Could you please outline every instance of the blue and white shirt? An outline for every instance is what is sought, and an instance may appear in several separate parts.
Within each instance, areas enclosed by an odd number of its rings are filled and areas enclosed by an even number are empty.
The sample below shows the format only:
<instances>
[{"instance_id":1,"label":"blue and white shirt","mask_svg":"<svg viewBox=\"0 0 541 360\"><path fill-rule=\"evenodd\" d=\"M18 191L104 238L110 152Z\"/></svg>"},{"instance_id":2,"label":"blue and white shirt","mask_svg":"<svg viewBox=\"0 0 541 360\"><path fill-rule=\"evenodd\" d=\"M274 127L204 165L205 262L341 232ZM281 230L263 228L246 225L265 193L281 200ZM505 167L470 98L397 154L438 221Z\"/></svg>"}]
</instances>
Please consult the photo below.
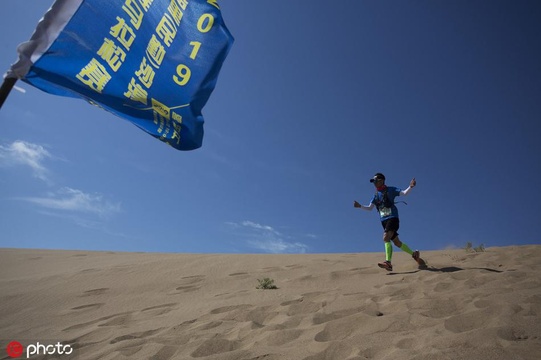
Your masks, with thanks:
<instances>
[{"instance_id":1,"label":"blue and white shirt","mask_svg":"<svg viewBox=\"0 0 541 360\"><path fill-rule=\"evenodd\" d=\"M394 218L398 218L398 210L394 203L394 199L398 196L407 196L413 187L411 185L403 191L399 188L393 187L388 186L384 191L377 191L372 198L369 205L362 205L355 201L353 206L369 211L376 207L377 208L382 222L389 219ZM384 194L385 190L387 193L387 204L383 203Z\"/></svg>"},{"instance_id":2,"label":"blue and white shirt","mask_svg":"<svg viewBox=\"0 0 541 360\"><path fill-rule=\"evenodd\" d=\"M385 190L376 192L370 202L370 205L375 205L380 215L380 219L382 222L391 218L399 218L398 210L394 203L394 199L402 194L402 190L396 187L388 186ZM385 204L383 200L385 191L387 192L387 203Z\"/></svg>"}]
</instances>

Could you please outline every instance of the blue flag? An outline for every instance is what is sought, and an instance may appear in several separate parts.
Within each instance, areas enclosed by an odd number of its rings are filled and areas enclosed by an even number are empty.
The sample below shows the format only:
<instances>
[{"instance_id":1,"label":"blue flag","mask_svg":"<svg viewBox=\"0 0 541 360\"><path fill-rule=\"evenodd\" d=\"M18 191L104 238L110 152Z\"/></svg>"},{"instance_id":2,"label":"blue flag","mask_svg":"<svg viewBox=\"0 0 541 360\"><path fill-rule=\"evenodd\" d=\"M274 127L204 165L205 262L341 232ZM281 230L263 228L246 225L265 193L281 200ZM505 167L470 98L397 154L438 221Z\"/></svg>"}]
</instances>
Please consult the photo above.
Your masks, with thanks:
<instances>
[{"instance_id":1,"label":"blue flag","mask_svg":"<svg viewBox=\"0 0 541 360\"><path fill-rule=\"evenodd\" d=\"M217 0L57 0L38 25L30 41L18 46L19 59L5 76L20 79L48 93L82 98L131 122L146 132L179 150L191 150L201 147L203 136L203 121L202 110L215 86L220 69L233 42L233 38L225 26Z\"/></svg>"}]
</instances>

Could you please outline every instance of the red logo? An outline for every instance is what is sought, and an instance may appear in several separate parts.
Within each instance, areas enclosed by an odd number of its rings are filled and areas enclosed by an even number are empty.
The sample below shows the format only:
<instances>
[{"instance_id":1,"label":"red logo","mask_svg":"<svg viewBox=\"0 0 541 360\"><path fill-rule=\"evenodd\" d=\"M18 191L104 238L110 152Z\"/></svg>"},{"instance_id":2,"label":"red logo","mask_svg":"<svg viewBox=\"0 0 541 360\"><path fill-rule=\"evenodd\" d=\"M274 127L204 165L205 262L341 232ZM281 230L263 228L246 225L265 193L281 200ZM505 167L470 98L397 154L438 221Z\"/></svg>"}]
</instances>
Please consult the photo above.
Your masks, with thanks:
<instances>
[{"instance_id":1,"label":"red logo","mask_svg":"<svg viewBox=\"0 0 541 360\"><path fill-rule=\"evenodd\" d=\"M8 356L12 358L16 358L20 357L23 353L24 352L24 348L22 344L16 341L11 341L8 345L6 349Z\"/></svg>"}]
</instances>

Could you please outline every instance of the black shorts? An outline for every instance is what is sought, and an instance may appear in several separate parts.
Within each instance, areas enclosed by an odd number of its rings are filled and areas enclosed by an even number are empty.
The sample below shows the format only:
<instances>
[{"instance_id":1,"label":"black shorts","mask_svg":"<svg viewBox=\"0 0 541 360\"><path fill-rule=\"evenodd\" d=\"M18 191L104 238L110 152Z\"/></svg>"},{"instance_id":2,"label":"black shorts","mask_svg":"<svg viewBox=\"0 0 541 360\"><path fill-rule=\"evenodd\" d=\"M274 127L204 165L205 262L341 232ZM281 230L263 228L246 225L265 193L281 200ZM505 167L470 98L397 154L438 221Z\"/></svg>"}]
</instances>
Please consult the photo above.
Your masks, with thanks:
<instances>
[{"instance_id":1,"label":"black shorts","mask_svg":"<svg viewBox=\"0 0 541 360\"><path fill-rule=\"evenodd\" d=\"M394 240L398 235L399 223L399 219L394 217L386 220L382 221L382 225L384 229L384 232L393 231L394 233L392 237L391 236L391 240Z\"/></svg>"}]
</instances>

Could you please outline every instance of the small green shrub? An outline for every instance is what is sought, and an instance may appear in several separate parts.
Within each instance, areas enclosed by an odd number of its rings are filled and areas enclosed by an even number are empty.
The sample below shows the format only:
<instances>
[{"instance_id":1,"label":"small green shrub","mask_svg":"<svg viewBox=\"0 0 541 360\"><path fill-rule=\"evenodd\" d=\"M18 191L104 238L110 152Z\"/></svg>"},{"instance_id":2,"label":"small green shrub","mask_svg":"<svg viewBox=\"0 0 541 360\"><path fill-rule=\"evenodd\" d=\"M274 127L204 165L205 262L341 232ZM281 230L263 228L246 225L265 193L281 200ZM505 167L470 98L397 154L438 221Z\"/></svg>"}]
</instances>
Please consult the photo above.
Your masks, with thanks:
<instances>
[{"instance_id":1,"label":"small green shrub","mask_svg":"<svg viewBox=\"0 0 541 360\"><path fill-rule=\"evenodd\" d=\"M480 244L479 246L474 247L472 243L473 242L467 242L465 247L463 248L468 252L485 252L485 248L484 244Z\"/></svg>"},{"instance_id":2,"label":"small green shrub","mask_svg":"<svg viewBox=\"0 0 541 360\"><path fill-rule=\"evenodd\" d=\"M481 244L473 249L475 250L473 251L478 252L485 252L485 248L484 244Z\"/></svg>"},{"instance_id":3,"label":"small green shrub","mask_svg":"<svg viewBox=\"0 0 541 360\"><path fill-rule=\"evenodd\" d=\"M259 285L255 288L260 289L278 289L276 285L274 285L274 280L269 278L266 278L262 279L258 279Z\"/></svg>"}]
</instances>

